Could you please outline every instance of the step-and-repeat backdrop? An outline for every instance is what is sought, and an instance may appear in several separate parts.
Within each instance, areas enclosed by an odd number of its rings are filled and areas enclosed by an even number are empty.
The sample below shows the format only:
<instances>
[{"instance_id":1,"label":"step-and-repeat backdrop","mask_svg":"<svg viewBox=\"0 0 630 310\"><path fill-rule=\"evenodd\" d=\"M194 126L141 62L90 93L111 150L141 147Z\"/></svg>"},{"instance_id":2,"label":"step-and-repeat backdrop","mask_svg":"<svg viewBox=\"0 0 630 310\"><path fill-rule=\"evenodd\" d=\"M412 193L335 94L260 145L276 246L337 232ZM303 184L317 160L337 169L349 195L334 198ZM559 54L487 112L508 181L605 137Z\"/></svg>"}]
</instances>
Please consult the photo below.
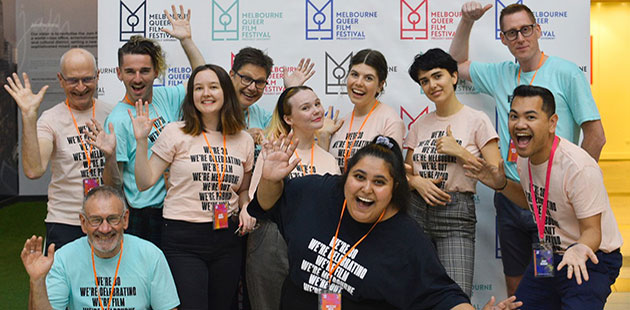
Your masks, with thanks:
<instances>
[{"instance_id":1,"label":"step-and-repeat backdrop","mask_svg":"<svg viewBox=\"0 0 630 310\"><path fill-rule=\"evenodd\" d=\"M265 50L274 60L275 64L263 97L258 104L270 111L283 89L281 67L286 66L292 71L302 57L311 58L315 63L316 74L306 83L312 87L326 106L332 105L344 114L352 110L352 105L347 97L345 83L349 60L353 53L365 48L377 49L387 57L389 74L385 91L380 100L396 109L405 123L410 125L420 116L434 109L433 105L409 77L406 71L416 54L437 46L447 51L461 17L460 7L465 1L429 0L266 0L194 0L181 3L192 10L191 20L194 39L208 63L215 63L229 70L233 56L241 47L252 46ZM187 80L192 70L177 40L162 32L160 28L171 27L162 10L171 8L172 0L119 0L98 2L98 57L101 73L98 98L115 103L124 96L123 84L116 78L117 50L131 35L142 35L157 40L167 52L168 71L155 83L164 86L177 85ZM590 79L589 1L562 1L520 0L532 9L542 29L541 47L546 54L560 56L576 63ZM480 309L492 294L505 298L505 292L491 191L480 184L477 199L477 214L478 218L473 303ZM474 26L470 42L470 59L489 62L515 60L499 39L498 15L503 7L514 2L509 0L482 1L494 5ZM484 111L494 120L495 112L493 101L487 96L480 94L471 83L460 81L457 90L458 97L463 103Z\"/></svg>"}]
</instances>

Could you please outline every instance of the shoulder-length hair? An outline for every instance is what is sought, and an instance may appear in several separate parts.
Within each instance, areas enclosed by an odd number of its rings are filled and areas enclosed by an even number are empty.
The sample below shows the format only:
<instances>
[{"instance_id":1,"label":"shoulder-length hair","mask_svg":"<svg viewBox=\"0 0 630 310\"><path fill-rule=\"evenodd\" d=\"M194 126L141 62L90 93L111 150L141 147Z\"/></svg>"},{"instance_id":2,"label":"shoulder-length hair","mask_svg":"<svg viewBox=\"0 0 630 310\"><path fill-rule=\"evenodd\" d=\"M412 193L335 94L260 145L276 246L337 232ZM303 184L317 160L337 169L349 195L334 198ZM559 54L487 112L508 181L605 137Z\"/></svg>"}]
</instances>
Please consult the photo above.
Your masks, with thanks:
<instances>
[{"instance_id":1,"label":"shoulder-length hair","mask_svg":"<svg viewBox=\"0 0 630 310\"><path fill-rule=\"evenodd\" d=\"M196 108L193 101L194 83L196 75L200 72L206 70L211 70L217 75L223 94L223 104L220 111L220 120L216 130L221 132L226 135L230 135L235 134L245 128L244 121L244 115L237 98L231 79L224 69L214 64L205 64L194 69L187 83L187 91L181 107L180 115L185 124L182 130L185 133L194 136L201 134L205 128L201 113Z\"/></svg>"}]
</instances>

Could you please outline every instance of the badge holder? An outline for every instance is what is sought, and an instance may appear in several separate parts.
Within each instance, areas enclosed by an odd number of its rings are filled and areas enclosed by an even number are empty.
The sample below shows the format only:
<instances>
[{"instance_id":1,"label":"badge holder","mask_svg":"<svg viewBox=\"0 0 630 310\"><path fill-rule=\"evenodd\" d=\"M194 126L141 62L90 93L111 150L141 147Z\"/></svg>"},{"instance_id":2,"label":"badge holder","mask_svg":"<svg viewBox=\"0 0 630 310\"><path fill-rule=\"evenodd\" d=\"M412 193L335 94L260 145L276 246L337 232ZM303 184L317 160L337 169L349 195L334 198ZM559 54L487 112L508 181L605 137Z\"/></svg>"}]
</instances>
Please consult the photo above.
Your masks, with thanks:
<instances>
[{"instance_id":1,"label":"badge holder","mask_svg":"<svg viewBox=\"0 0 630 310\"><path fill-rule=\"evenodd\" d=\"M551 245L547 243L533 243L534 271L534 277L538 278L554 277L554 272L553 251Z\"/></svg>"},{"instance_id":2,"label":"badge holder","mask_svg":"<svg viewBox=\"0 0 630 310\"><path fill-rule=\"evenodd\" d=\"M516 147L513 140L510 137L510 141L507 159L508 162L516 163L517 161L518 156L517 152Z\"/></svg>"},{"instance_id":3,"label":"badge holder","mask_svg":"<svg viewBox=\"0 0 630 310\"><path fill-rule=\"evenodd\" d=\"M99 186L99 182L98 179L83 179L83 184L84 194L84 198L88 194L90 190L94 188Z\"/></svg>"},{"instance_id":4,"label":"badge holder","mask_svg":"<svg viewBox=\"0 0 630 310\"><path fill-rule=\"evenodd\" d=\"M341 310L341 294L332 292L327 290L323 290L322 292L318 294L319 304L318 310Z\"/></svg>"},{"instance_id":5,"label":"badge holder","mask_svg":"<svg viewBox=\"0 0 630 310\"><path fill-rule=\"evenodd\" d=\"M214 207L214 222L213 229L216 230L224 229L228 228L228 217L229 219L228 213L228 209L226 204L215 204Z\"/></svg>"}]
</instances>

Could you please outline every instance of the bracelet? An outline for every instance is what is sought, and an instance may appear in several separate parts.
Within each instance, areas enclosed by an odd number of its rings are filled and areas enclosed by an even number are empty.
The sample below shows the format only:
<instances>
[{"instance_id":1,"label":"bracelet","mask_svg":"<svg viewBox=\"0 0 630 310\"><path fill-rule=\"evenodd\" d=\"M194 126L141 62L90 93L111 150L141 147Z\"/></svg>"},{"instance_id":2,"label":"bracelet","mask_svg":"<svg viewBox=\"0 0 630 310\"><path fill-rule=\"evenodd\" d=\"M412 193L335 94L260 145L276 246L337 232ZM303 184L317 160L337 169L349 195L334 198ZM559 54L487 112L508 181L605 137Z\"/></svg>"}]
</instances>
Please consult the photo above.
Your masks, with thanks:
<instances>
[{"instance_id":1,"label":"bracelet","mask_svg":"<svg viewBox=\"0 0 630 310\"><path fill-rule=\"evenodd\" d=\"M565 250L565 252L571 248L572 247L579 244L580 243L576 242L568 246Z\"/></svg>"},{"instance_id":2,"label":"bracelet","mask_svg":"<svg viewBox=\"0 0 630 310\"><path fill-rule=\"evenodd\" d=\"M505 189L507 187L508 183L508 179L506 178L505 184L500 188L494 190L497 191L501 191Z\"/></svg>"}]
</instances>

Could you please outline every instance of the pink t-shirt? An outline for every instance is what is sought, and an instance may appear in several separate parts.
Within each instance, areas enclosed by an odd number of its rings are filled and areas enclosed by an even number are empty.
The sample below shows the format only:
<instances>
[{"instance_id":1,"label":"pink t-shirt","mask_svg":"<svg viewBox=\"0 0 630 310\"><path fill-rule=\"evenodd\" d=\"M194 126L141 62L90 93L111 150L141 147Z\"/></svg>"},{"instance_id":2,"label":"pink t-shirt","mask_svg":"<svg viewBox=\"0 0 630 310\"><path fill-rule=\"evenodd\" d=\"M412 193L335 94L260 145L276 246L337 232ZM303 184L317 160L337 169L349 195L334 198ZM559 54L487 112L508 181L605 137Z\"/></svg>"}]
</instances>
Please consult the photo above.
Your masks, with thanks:
<instances>
[{"instance_id":1,"label":"pink t-shirt","mask_svg":"<svg viewBox=\"0 0 630 310\"><path fill-rule=\"evenodd\" d=\"M48 202L47 207L48 211L45 223L59 223L80 226L79 214L82 207L84 195L84 180L97 179L101 185L105 159L104 154L98 149L87 144L87 137L83 134L79 135L65 101L43 112L37 123L37 131L38 139L50 140L53 144L53 149L50 160L51 172L51 179L48 189ZM80 131L88 130L86 122L92 119L92 108L83 111L71 110ZM107 116L113 109L112 105L96 99L94 114L96 119L102 124ZM81 141L83 141L90 157L90 167Z\"/></svg>"},{"instance_id":2,"label":"pink t-shirt","mask_svg":"<svg viewBox=\"0 0 630 310\"><path fill-rule=\"evenodd\" d=\"M615 217L611 209L601 170L592 157L584 150L565 139L561 138L554 156L550 180L545 226L545 242L552 243L555 253L563 253L568 246L576 242L581 235L578 220L599 214L601 214L601 241L599 249L607 253L620 248L623 242ZM542 207L548 161L538 165L531 165L532 175L538 208ZM517 167L523 189L531 210L533 210L531 200L528 167L528 159L519 157L517 161Z\"/></svg>"},{"instance_id":3,"label":"pink t-shirt","mask_svg":"<svg viewBox=\"0 0 630 310\"><path fill-rule=\"evenodd\" d=\"M438 153L436 149L436 143L439 138L446 135L446 128L450 124L453 136L459 144L476 157L481 157L481 150L489 141L499 138L486 114L464 105L458 112L447 117L440 117L434 111L421 117L413 123L402 147L413 151L413 173L429 179L437 179L442 177L443 181L439 187L448 192L476 192L476 180L465 176L465 171L462 161L454 156Z\"/></svg>"},{"instance_id":4,"label":"pink t-shirt","mask_svg":"<svg viewBox=\"0 0 630 310\"><path fill-rule=\"evenodd\" d=\"M167 195L164 202L163 217L168 219L199 223L213 222L213 206L218 203L228 203L228 214L233 214L239 211L238 201L239 197L238 192L244 175L252 171L254 151L254 142L250 135L243 131L226 137L227 156L224 162L223 135L217 131L207 132L206 135L214 153L215 162L203 135L193 136L183 133L181 129L185 123L181 122L168 123L152 148L153 153L170 164ZM225 171L220 192L218 188L218 178L224 168L225 161Z\"/></svg>"},{"instance_id":5,"label":"pink t-shirt","mask_svg":"<svg viewBox=\"0 0 630 310\"><path fill-rule=\"evenodd\" d=\"M396 113L394 109L379 102L360 132L358 131L368 114L360 117L355 116L352 125L352 129L349 128L351 123L352 113L345 116L343 125L331 138L329 152L334 156L341 171L343 171L345 165L344 160L344 151L352 145L348 160L360 149L369 143L376 135L383 135L391 137L401 146L405 132L405 126L403 121ZM356 136L356 142L352 143Z\"/></svg>"},{"instance_id":6,"label":"pink t-shirt","mask_svg":"<svg viewBox=\"0 0 630 310\"><path fill-rule=\"evenodd\" d=\"M311 166L311 154L310 149L306 150L296 150L301 161L292 172L290 172L288 176L290 179L303 176L305 175L303 169L308 173L305 174L315 174L322 175L327 173L334 174L340 174L340 170L334 157L316 144L314 146L312 164ZM249 189L249 193L250 199L253 199L256 189L261 177L263 162L262 156L259 156L255 166L254 171ZM290 157L292 161L295 157L295 153Z\"/></svg>"}]
</instances>

